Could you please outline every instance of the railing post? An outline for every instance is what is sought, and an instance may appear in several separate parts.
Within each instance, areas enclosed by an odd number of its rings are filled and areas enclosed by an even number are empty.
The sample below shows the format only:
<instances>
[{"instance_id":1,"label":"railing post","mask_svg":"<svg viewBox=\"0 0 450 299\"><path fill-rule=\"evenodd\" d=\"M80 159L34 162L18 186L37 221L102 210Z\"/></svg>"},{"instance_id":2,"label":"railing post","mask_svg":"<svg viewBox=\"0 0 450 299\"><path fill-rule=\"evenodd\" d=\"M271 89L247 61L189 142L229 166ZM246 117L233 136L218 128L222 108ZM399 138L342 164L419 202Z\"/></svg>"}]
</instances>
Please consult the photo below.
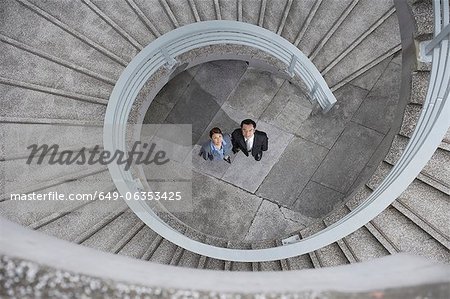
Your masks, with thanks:
<instances>
[{"instance_id":1,"label":"railing post","mask_svg":"<svg viewBox=\"0 0 450 299\"><path fill-rule=\"evenodd\" d=\"M447 24L439 33L438 35L437 35L426 45L425 50L425 55L428 55L436 46L440 44L443 39L447 37L450 33L450 24Z\"/></svg>"},{"instance_id":2,"label":"railing post","mask_svg":"<svg viewBox=\"0 0 450 299\"><path fill-rule=\"evenodd\" d=\"M166 48L161 48L160 51L164 58L166 62L164 65L165 68L170 70L171 69L178 63L176 59L170 56Z\"/></svg>"},{"instance_id":3,"label":"railing post","mask_svg":"<svg viewBox=\"0 0 450 299\"><path fill-rule=\"evenodd\" d=\"M290 64L288 68L287 72L292 79L295 75L295 71L294 73L295 66L297 62L297 56L293 54L291 60Z\"/></svg>"}]
</instances>

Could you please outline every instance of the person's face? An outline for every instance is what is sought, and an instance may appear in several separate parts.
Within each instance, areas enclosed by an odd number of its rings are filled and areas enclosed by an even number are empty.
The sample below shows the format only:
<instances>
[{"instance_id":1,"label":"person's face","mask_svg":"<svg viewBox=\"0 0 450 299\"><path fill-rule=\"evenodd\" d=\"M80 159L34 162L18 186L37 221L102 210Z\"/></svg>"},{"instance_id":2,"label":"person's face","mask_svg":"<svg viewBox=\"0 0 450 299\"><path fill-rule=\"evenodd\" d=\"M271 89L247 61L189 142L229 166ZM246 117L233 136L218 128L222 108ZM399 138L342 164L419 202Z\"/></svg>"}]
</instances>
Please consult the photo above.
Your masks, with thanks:
<instances>
[{"instance_id":1,"label":"person's face","mask_svg":"<svg viewBox=\"0 0 450 299\"><path fill-rule=\"evenodd\" d=\"M218 147L222 145L222 134L216 133L214 133L211 138L214 145Z\"/></svg>"},{"instance_id":2,"label":"person's face","mask_svg":"<svg viewBox=\"0 0 450 299\"><path fill-rule=\"evenodd\" d=\"M242 128L242 133L244 137L245 138L247 139L252 137L254 134L255 130L252 124L243 124Z\"/></svg>"}]
</instances>

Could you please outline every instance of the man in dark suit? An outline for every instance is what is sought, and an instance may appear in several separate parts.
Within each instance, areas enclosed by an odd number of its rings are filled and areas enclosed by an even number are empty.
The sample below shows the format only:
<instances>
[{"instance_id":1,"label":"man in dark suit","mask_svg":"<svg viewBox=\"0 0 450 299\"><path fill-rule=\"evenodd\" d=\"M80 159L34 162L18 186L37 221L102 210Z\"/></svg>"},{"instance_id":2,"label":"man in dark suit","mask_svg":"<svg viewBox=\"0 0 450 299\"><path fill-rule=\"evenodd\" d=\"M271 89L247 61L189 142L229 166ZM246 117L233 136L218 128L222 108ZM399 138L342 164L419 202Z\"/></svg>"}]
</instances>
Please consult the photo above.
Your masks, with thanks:
<instances>
[{"instance_id":1,"label":"man in dark suit","mask_svg":"<svg viewBox=\"0 0 450 299\"><path fill-rule=\"evenodd\" d=\"M261 131L256 130L256 123L250 119L246 119L241 122L241 128L234 130L231 136L232 138L233 152L236 153L241 150L248 157L250 152L256 161L260 161L262 157L263 151L267 151L268 147L268 138L266 133Z\"/></svg>"}]
</instances>

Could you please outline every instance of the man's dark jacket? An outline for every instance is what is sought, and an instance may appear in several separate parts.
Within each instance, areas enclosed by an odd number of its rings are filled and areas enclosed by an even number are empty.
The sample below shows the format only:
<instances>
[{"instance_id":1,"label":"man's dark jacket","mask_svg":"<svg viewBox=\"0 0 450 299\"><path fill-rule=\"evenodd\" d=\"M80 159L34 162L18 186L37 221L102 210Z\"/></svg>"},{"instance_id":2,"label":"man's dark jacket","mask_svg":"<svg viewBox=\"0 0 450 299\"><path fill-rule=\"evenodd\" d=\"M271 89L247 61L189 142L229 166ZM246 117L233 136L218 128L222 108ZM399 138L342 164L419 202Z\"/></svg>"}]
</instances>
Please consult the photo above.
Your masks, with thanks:
<instances>
[{"instance_id":1,"label":"man's dark jacket","mask_svg":"<svg viewBox=\"0 0 450 299\"><path fill-rule=\"evenodd\" d=\"M266 133L261 131L255 130L253 144L251 152L252 156L254 157L263 151L267 151L268 147L268 138ZM247 156L249 155L244 137L240 128L235 130L234 130L231 136L232 138L233 149L241 149L243 153Z\"/></svg>"}]
</instances>

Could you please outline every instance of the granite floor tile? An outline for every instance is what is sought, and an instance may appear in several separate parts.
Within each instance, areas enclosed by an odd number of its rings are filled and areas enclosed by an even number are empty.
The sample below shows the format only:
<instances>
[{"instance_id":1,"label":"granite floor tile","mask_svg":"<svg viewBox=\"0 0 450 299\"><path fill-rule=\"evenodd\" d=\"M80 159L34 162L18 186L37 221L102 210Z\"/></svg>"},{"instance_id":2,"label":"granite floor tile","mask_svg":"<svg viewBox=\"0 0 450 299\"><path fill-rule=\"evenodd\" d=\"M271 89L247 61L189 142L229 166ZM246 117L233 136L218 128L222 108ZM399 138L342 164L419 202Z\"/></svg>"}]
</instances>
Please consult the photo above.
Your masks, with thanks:
<instances>
[{"instance_id":1,"label":"granite floor tile","mask_svg":"<svg viewBox=\"0 0 450 299\"><path fill-rule=\"evenodd\" d=\"M276 204L266 200L263 200L250 227L248 232L245 237L245 241L257 241L267 239L280 239L298 230L302 229L305 226L285 217L283 213Z\"/></svg>"},{"instance_id":2,"label":"granite floor tile","mask_svg":"<svg viewBox=\"0 0 450 299\"><path fill-rule=\"evenodd\" d=\"M237 87L226 103L233 107L246 113L255 118L259 118L271 101L281 86L284 80L276 77L270 73L265 71L260 71L249 67L246 72L242 77Z\"/></svg>"},{"instance_id":3,"label":"granite floor tile","mask_svg":"<svg viewBox=\"0 0 450 299\"><path fill-rule=\"evenodd\" d=\"M331 110L326 114L319 113L311 116L298 128L297 133L299 136L305 139L328 148L331 148L343 131L348 122L349 122L368 93L366 90L350 85L346 85L335 93L337 100L337 102Z\"/></svg>"},{"instance_id":4,"label":"granite floor tile","mask_svg":"<svg viewBox=\"0 0 450 299\"><path fill-rule=\"evenodd\" d=\"M332 211L335 206L341 203L344 195L341 193L312 181L310 181L303 190L303 191L298 197L293 205L292 209L296 211L305 216L313 218L319 218L323 217Z\"/></svg>"},{"instance_id":5,"label":"granite floor tile","mask_svg":"<svg viewBox=\"0 0 450 299\"><path fill-rule=\"evenodd\" d=\"M281 205L289 207L293 204L309 181L328 152L328 149L312 143L303 139L294 137L289 144L281 156L279 160L273 167L259 188L256 194L261 197L269 199L276 202Z\"/></svg>"},{"instance_id":6,"label":"granite floor tile","mask_svg":"<svg viewBox=\"0 0 450 299\"><path fill-rule=\"evenodd\" d=\"M205 233L215 236L230 239L230 240L243 239L248 230L262 200L258 197L224 182L198 173L194 173L192 185L193 194L194 209L192 213L179 214L178 217L185 223L193 228Z\"/></svg>"},{"instance_id":7,"label":"granite floor tile","mask_svg":"<svg viewBox=\"0 0 450 299\"><path fill-rule=\"evenodd\" d=\"M384 135L355 123L350 122L336 143L330 151L313 177L313 180L323 185L331 188L342 193L346 193L357 178L361 171L365 166L376 149L383 139Z\"/></svg>"}]
</instances>

